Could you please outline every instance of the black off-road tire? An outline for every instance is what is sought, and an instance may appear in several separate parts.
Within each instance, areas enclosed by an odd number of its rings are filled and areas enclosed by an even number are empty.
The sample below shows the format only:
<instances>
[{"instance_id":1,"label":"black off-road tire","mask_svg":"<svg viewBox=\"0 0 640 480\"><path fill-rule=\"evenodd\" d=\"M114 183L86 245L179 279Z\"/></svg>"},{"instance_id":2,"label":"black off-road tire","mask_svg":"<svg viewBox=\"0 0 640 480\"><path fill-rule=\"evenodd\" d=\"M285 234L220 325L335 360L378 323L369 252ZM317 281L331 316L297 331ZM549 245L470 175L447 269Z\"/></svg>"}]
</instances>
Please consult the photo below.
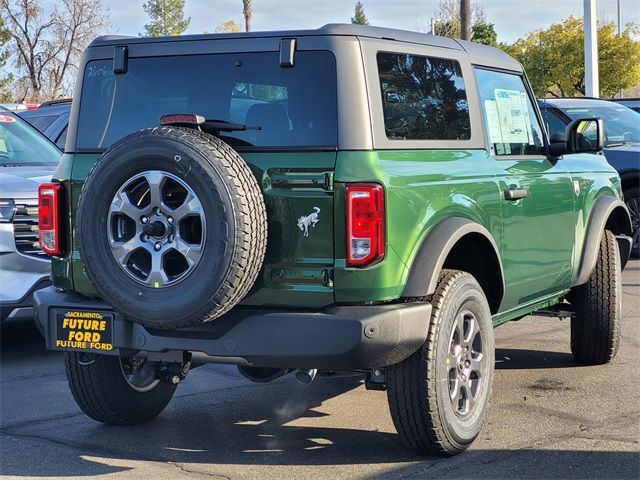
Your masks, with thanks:
<instances>
[{"instance_id":1,"label":"black off-road tire","mask_svg":"<svg viewBox=\"0 0 640 480\"><path fill-rule=\"evenodd\" d=\"M487 300L481 288L472 275L463 271L445 270L440 274L438 286L432 300L433 307L427 339L423 346L403 362L388 368L386 374L388 401L393 422L404 443L413 450L421 454L454 455L465 450L478 435L485 420L492 388L495 357L492 318ZM460 417L454 410L449 394L450 385L447 368L452 331L459 315L467 311L472 312L478 320L478 327L482 337L482 351L485 356L482 371L484 381L478 391L478 400L465 417Z\"/></svg>"},{"instance_id":2,"label":"black off-road tire","mask_svg":"<svg viewBox=\"0 0 640 480\"><path fill-rule=\"evenodd\" d=\"M571 350L576 360L588 364L602 364L609 363L615 356L618 350L621 336L621 322L622 308L621 304L622 292L621 260L617 242L613 233L607 230L602 233L596 265L587 282L574 288L570 297L575 310L575 315L571 321Z\"/></svg>"},{"instance_id":3,"label":"black off-road tire","mask_svg":"<svg viewBox=\"0 0 640 480\"><path fill-rule=\"evenodd\" d=\"M153 419L161 413L170 401L176 389L176 385L159 382L152 388L147 391L137 391L130 386L123 373L119 357L71 352L66 352L65 357L65 369L69 386L77 404L86 415L95 420L106 424L119 425L137 424Z\"/></svg>"},{"instance_id":4,"label":"black off-road tire","mask_svg":"<svg viewBox=\"0 0 640 480\"><path fill-rule=\"evenodd\" d=\"M230 146L216 137L191 129L172 127L159 127L138 131L117 142L104 153L91 170L83 187L78 206L76 227L79 249L87 275L102 298L129 319L151 328L173 329L211 321L226 313L244 297L253 285L262 266L267 242L266 210L260 186L246 163ZM116 192L132 178L150 170L165 172L185 182L199 198L206 220L204 252L191 272L177 283L158 288L140 284L124 271L111 252L107 232L109 209Z\"/></svg>"}]
</instances>

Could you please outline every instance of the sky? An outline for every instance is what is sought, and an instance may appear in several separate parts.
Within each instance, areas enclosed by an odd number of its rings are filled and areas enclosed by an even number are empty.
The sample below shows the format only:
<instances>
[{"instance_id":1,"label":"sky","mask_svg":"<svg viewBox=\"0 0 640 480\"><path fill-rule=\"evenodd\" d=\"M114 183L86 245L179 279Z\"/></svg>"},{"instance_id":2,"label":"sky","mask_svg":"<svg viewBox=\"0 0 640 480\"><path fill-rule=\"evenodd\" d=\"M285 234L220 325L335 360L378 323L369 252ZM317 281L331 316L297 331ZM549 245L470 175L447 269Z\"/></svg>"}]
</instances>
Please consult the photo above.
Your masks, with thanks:
<instances>
[{"instance_id":1,"label":"sky","mask_svg":"<svg viewBox=\"0 0 640 480\"><path fill-rule=\"evenodd\" d=\"M499 40L510 43L534 30L546 27L570 16L582 16L584 0L478 0L489 22L494 24ZM252 30L272 30L317 28L327 23L349 23L354 11L355 0L253 0ZM366 15L371 25L404 29L428 31L428 24L440 0L362 0ZM185 15L191 17L191 23L187 33L213 32L218 25L228 20L233 20L243 26L242 0L185 0ZM142 31L148 19L142 8L143 0L103 0L103 4L109 9L112 23L111 33L125 35L136 35ZM630 22L640 26L640 0L620 0L623 25ZM617 22L617 0L597 0L598 20L606 22Z\"/></svg>"}]
</instances>

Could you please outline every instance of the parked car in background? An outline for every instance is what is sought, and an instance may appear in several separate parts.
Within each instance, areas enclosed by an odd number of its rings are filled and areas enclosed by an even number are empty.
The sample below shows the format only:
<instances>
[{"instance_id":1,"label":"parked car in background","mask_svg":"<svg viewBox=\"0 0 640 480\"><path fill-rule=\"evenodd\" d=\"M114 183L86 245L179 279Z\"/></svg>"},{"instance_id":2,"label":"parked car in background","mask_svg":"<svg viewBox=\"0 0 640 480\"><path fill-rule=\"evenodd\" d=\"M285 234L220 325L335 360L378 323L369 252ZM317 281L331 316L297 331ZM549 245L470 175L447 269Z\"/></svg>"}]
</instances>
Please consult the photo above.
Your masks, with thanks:
<instances>
[{"instance_id":1,"label":"parked car in background","mask_svg":"<svg viewBox=\"0 0 640 480\"><path fill-rule=\"evenodd\" d=\"M12 111L21 111L37 109L40 105L36 103L0 103L0 109L6 109Z\"/></svg>"},{"instance_id":2,"label":"parked car in background","mask_svg":"<svg viewBox=\"0 0 640 480\"><path fill-rule=\"evenodd\" d=\"M635 111L640 113L640 98L626 98L624 99L615 99L611 100L613 101L620 104L625 106Z\"/></svg>"},{"instance_id":3,"label":"parked car in background","mask_svg":"<svg viewBox=\"0 0 640 480\"><path fill-rule=\"evenodd\" d=\"M58 163L61 153L59 149L35 128L14 113L0 108L0 286L0 320L32 317L32 296L34 291L49 284L50 262L38 245L38 210L37 197L39 184L49 181Z\"/></svg>"},{"instance_id":4,"label":"parked car in background","mask_svg":"<svg viewBox=\"0 0 640 480\"><path fill-rule=\"evenodd\" d=\"M615 102L589 98L561 98L556 99L542 99L538 101L544 119L551 137L555 134L564 133L566 126L574 120L587 117L598 117L604 119L605 141L604 154L611 165L618 171L621 178L624 198L631 214L634 231L633 236L632 256L637 258L639 254L640 218L640 113L634 111L627 107Z\"/></svg>"},{"instance_id":5,"label":"parked car in background","mask_svg":"<svg viewBox=\"0 0 640 480\"><path fill-rule=\"evenodd\" d=\"M67 129L72 100L70 99L63 99L59 100L55 100L43 103L37 109L20 111L19 115L43 133L61 149L64 150Z\"/></svg>"}]
</instances>

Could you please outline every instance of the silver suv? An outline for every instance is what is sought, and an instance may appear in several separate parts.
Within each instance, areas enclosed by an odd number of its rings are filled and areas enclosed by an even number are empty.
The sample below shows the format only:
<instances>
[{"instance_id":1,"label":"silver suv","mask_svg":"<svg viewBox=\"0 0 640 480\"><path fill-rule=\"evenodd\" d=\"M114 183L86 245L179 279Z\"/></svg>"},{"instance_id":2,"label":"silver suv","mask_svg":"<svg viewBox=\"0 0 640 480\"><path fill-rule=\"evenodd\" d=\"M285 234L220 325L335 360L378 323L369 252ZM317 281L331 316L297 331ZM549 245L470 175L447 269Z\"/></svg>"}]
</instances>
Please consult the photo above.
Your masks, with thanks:
<instances>
[{"instance_id":1,"label":"silver suv","mask_svg":"<svg viewBox=\"0 0 640 480\"><path fill-rule=\"evenodd\" d=\"M40 183L49 181L61 156L60 150L36 129L16 115L6 110L0 109L0 320L27 318L32 316L32 295L34 291L49 284L50 262L40 249L38 243L38 216L37 191Z\"/></svg>"}]
</instances>

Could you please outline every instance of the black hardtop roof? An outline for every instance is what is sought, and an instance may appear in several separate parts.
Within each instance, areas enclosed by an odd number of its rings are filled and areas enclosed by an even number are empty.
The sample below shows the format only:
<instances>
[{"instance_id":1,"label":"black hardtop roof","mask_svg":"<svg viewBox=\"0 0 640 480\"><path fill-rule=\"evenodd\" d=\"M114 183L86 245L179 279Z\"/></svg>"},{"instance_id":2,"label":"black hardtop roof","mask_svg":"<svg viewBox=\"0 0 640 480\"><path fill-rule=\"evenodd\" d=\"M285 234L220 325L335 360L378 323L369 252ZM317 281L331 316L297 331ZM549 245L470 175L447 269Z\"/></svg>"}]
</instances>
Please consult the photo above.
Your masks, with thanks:
<instances>
[{"instance_id":1,"label":"black hardtop roof","mask_svg":"<svg viewBox=\"0 0 640 480\"><path fill-rule=\"evenodd\" d=\"M315 36L351 36L371 38L383 41L394 41L433 46L465 51L470 55L472 63L519 71L523 70L519 63L500 49L476 43L422 33L389 28L346 24L327 24L317 29L299 30L264 31L229 33L223 33L188 35L164 37L141 37L110 35L98 37L88 47L113 46L125 44L139 44L224 39L261 38Z\"/></svg>"}]
</instances>

